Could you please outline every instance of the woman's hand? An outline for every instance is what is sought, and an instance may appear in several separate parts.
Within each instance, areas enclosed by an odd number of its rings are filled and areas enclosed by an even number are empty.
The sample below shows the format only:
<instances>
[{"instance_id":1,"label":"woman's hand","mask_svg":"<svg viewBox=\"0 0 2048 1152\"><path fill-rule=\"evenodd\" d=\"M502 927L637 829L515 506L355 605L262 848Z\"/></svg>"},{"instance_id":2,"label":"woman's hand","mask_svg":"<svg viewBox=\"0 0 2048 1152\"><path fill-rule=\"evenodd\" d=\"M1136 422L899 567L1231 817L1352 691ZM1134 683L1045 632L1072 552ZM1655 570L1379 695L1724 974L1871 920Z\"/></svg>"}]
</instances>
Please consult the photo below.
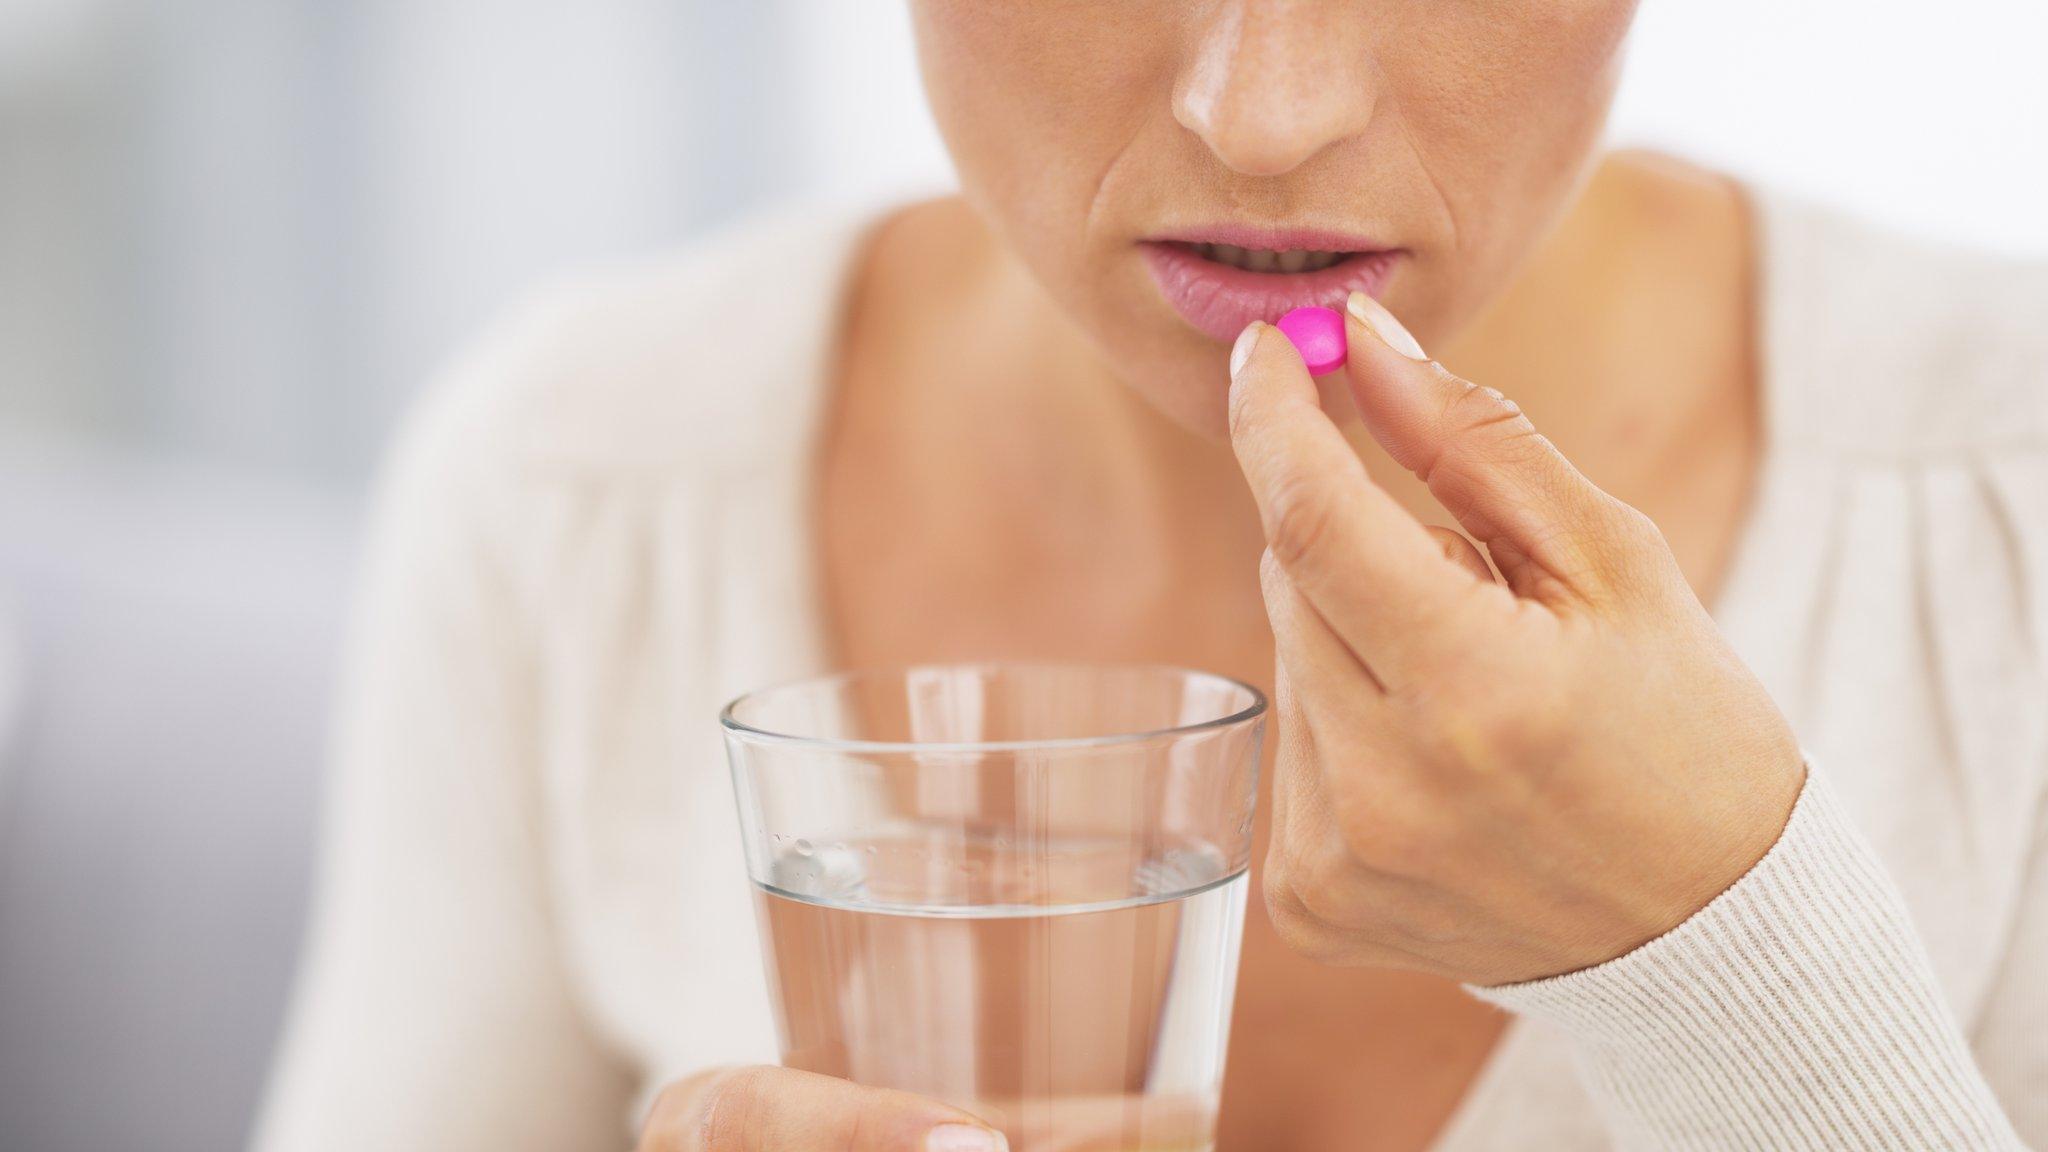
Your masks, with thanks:
<instances>
[{"instance_id":1,"label":"woman's hand","mask_svg":"<svg viewBox=\"0 0 2048 1152\"><path fill-rule=\"evenodd\" d=\"M637 1152L1004 1152L1007 1146L1002 1135L962 1111L909 1093L860 1086L837 1078L785 1068L766 1066L711 1071L669 1085L657 1098L643 1126Z\"/></svg>"},{"instance_id":2,"label":"woman's hand","mask_svg":"<svg viewBox=\"0 0 2048 1152\"><path fill-rule=\"evenodd\" d=\"M1595 488L1498 392L1464 382L1431 361L1378 303L1354 294L1348 315L1348 385L1370 432L1489 552L1507 584L1497 583L1468 542L1422 525L1379 488L1319 404L1316 387L1287 338L1266 324L1249 328L1232 352L1231 437L1266 527L1263 589L1277 644L1278 769L1264 891L1273 922L1293 948L1332 963L1418 967L1482 985L1515 982L1579 969L1617 956L1677 925L1741 876L1777 839L1804 779L1800 752L1784 718L1720 637L1649 518Z\"/></svg>"}]
</instances>

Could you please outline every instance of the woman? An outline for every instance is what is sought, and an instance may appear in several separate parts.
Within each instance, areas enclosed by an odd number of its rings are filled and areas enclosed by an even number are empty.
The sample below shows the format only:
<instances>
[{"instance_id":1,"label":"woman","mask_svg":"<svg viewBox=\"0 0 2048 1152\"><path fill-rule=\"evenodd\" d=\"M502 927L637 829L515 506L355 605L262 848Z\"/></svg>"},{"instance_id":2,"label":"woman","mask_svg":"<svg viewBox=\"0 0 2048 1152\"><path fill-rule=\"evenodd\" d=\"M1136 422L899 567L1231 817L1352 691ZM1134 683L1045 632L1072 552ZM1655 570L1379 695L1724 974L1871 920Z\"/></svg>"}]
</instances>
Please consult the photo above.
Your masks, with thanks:
<instances>
[{"instance_id":1,"label":"woman","mask_svg":"<svg viewBox=\"0 0 2048 1152\"><path fill-rule=\"evenodd\" d=\"M2048 748L2047 271L1916 249L1671 161L1593 157L1633 5L1624 0L1455 4L1138 1L1117 4L915 2L925 81L965 195L872 218L768 222L672 265L569 289L525 313L457 371L410 430L384 492L313 954L262 1141L270 1150L639 1147L654 1150L997 1148L996 1134L945 1106L778 1068L712 710L730 693L811 669L971 658L1151 659L1221 671L1275 689L1273 792L1258 829L1265 900L1248 925L1218 1146L1226 1149L2004 1148L2048 1137L2048 857L2040 819ZM1267 319L1309 302L1347 310L1350 363L1315 382Z\"/></svg>"}]
</instances>

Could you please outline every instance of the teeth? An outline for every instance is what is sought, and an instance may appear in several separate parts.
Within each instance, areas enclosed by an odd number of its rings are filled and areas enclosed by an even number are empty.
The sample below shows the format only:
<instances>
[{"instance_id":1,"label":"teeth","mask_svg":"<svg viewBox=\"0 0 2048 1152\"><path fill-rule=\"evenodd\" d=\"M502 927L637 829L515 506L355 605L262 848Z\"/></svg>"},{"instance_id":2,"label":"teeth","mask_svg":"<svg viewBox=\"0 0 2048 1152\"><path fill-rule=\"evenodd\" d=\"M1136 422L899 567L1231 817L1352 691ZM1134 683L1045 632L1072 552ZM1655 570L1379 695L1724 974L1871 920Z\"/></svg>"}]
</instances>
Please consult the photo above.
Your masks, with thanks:
<instances>
[{"instance_id":1,"label":"teeth","mask_svg":"<svg viewBox=\"0 0 2048 1152\"><path fill-rule=\"evenodd\" d=\"M1350 253L1328 251L1244 249L1230 244L1192 244L1193 251L1206 259L1248 271L1267 273L1293 273L1321 271L1343 261Z\"/></svg>"}]
</instances>

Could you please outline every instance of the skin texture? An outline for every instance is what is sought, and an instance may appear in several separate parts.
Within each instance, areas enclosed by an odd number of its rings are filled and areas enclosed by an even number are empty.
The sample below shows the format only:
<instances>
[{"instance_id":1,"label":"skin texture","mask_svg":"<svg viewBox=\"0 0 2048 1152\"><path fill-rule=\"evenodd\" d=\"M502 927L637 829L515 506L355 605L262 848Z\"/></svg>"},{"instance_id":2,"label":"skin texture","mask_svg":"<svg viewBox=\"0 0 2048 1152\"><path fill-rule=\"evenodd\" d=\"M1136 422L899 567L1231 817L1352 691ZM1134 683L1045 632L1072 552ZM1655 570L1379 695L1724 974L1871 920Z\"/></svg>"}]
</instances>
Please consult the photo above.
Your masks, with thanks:
<instances>
[{"instance_id":1,"label":"skin texture","mask_svg":"<svg viewBox=\"0 0 2048 1152\"><path fill-rule=\"evenodd\" d=\"M1601 963L1671 929L1745 872L1777 838L1804 776L1796 741L1772 701L1722 641L1650 518L1596 488L1542 436L1514 402L1432 363L1386 310L1357 293L1350 300L1348 386L1373 435L1491 554L1502 580L1479 574L1374 485L1321 407L1316 387L1293 347L1269 325L1253 324L1233 349L1231 441L1259 506L1269 544L1260 571L1279 652L1274 833L1262 885L1275 924L1291 946L1330 963L1412 966L1481 985L1527 981Z\"/></svg>"},{"instance_id":2,"label":"skin texture","mask_svg":"<svg viewBox=\"0 0 2048 1152\"><path fill-rule=\"evenodd\" d=\"M1120 366L1124 381L1174 420L1211 435L1222 435L1216 345L1180 324L1151 288L1132 244L1171 226L1231 221L1332 227L1410 253L1384 299L1427 341L1458 330L1485 305L1567 204L1604 121L1633 4L1611 2L1236 0L1123 0L1111 19L1091 0L988 4L979 0L924 0L913 5L926 90L970 202L1069 316Z\"/></svg>"},{"instance_id":3,"label":"skin texture","mask_svg":"<svg viewBox=\"0 0 2048 1152\"><path fill-rule=\"evenodd\" d=\"M1168 662L1207 668L1267 687L1276 704L1254 854L1268 899L1250 908L1217 1147L1266 1150L1425 1149L1465 1094L1506 1022L1455 983L1514 979L1597 963L1681 920L1766 851L1788 811L1800 768L1781 721L1714 635L1705 613L1731 554L1759 452L1748 234L1740 197L1725 181L1654 157L1593 158L1632 4L1499 0L1442 3L1129 0L1110 19L1093 0L919 0L913 7L932 108L959 165L965 196L900 211L877 230L854 279L816 475L820 583L835 661L846 666L1029 657ZM1182 323L1146 276L1134 242L1158 229L1223 221L1343 229L1408 252L1383 298L1443 369L1408 363L1352 322L1352 364L1314 385L1268 340L1232 388L1228 348ZM845 1086L761 1097L761 1107L827 1142L849 1108L874 1119L909 1102ZM675 1134L702 1130L703 1095L680 1092L643 1149L696 1148ZM1400 598L1354 603L1340 595L1384 580L1386 563L1405 571ZM1521 580L1500 586L1456 525ZM1363 534L1403 542L1400 551L1336 547ZM1462 381L1483 381L1519 405L1511 416Z\"/></svg>"}]
</instances>

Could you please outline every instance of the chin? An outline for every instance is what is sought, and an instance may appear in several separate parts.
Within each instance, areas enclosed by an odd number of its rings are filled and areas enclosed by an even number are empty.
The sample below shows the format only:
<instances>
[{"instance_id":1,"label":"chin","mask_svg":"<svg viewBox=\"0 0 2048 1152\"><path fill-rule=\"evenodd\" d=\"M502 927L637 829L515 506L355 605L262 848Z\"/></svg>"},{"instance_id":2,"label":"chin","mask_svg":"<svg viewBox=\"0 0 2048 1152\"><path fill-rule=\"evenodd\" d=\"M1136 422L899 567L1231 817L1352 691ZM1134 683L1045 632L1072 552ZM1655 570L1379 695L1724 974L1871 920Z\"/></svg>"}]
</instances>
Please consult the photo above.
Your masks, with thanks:
<instances>
[{"instance_id":1,"label":"chin","mask_svg":"<svg viewBox=\"0 0 2048 1152\"><path fill-rule=\"evenodd\" d=\"M1150 332L1146 340L1120 340L1121 347L1110 345L1111 364L1123 365L1120 374L1130 389L1166 419L1202 439L1228 444L1231 437L1231 345L1211 339L1170 316L1157 316L1138 329Z\"/></svg>"},{"instance_id":2,"label":"chin","mask_svg":"<svg viewBox=\"0 0 2048 1152\"><path fill-rule=\"evenodd\" d=\"M1132 369L1123 374L1126 382L1141 399L1171 423L1202 438L1220 443L1228 441L1228 397L1229 393L1228 348L1202 338L1199 348L1174 355L1150 357L1134 361Z\"/></svg>"}]
</instances>

